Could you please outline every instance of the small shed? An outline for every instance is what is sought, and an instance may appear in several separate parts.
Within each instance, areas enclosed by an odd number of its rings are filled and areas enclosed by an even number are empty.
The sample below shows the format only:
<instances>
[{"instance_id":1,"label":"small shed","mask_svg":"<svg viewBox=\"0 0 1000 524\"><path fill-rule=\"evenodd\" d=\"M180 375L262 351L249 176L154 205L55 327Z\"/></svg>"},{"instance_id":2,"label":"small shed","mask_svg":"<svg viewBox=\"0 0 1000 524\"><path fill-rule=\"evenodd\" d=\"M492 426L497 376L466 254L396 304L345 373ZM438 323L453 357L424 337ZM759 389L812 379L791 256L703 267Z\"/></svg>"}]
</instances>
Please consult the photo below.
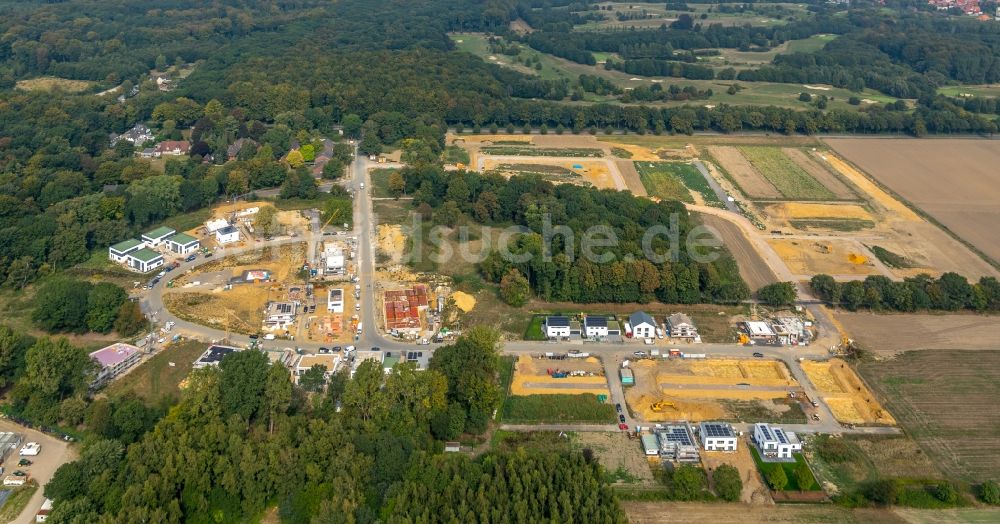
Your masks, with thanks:
<instances>
[{"instance_id":1,"label":"small shed","mask_svg":"<svg viewBox=\"0 0 1000 524\"><path fill-rule=\"evenodd\" d=\"M645 456L659 456L659 442L656 435L646 434L640 436Z\"/></svg>"}]
</instances>

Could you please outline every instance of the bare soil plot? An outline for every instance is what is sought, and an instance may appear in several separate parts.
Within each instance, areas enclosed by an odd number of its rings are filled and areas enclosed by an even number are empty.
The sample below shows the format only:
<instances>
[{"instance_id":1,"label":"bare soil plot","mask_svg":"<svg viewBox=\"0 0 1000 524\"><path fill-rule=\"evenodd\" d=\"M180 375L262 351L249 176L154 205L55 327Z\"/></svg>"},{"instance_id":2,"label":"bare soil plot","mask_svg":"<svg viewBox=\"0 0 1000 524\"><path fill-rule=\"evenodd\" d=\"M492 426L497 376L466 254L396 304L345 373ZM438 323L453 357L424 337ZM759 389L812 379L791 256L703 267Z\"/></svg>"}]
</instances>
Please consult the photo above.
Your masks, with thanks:
<instances>
[{"instance_id":1,"label":"bare soil plot","mask_svg":"<svg viewBox=\"0 0 1000 524\"><path fill-rule=\"evenodd\" d=\"M865 363L860 366L861 373L907 433L913 436L924 452L933 459L947 476L971 482L980 482L994 477L1000 469L1000 440L997 436L997 429L1000 425L1000 410L995 408L1000 401L1000 351L939 350L908 352L886 361Z\"/></svg>"},{"instance_id":2,"label":"bare soil plot","mask_svg":"<svg viewBox=\"0 0 1000 524\"><path fill-rule=\"evenodd\" d=\"M834 199L834 194L784 154L782 149L773 147L755 146L744 146L739 149L755 169L776 187L784 198L796 200L830 200Z\"/></svg>"},{"instance_id":3,"label":"bare soil plot","mask_svg":"<svg viewBox=\"0 0 1000 524\"><path fill-rule=\"evenodd\" d=\"M780 361L729 359L711 359L700 361L674 360L640 360L633 363L632 368L635 375L635 385L626 391L626 397L631 411L646 421L689 420L696 421L731 418L734 414L725 406L727 401L762 401L787 398L789 391L800 391L799 385Z\"/></svg>"},{"instance_id":4,"label":"bare soil plot","mask_svg":"<svg viewBox=\"0 0 1000 524\"><path fill-rule=\"evenodd\" d=\"M864 253L861 245L849 239L813 241L809 240L781 238L773 238L766 240L793 274L809 277L819 273L837 276L862 276L880 273Z\"/></svg>"},{"instance_id":5,"label":"bare soil plot","mask_svg":"<svg viewBox=\"0 0 1000 524\"><path fill-rule=\"evenodd\" d=\"M731 178L738 187L749 199L779 199L783 196L772 183L760 174L738 148L731 146L708 146L707 150L720 166Z\"/></svg>"},{"instance_id":6,"label":"bare soil plot","mask_svg":"<svg viewBox=\"0 0 1000 524\"><path fill-rule=\"evenodd\" d=\"M603 366L597 358L554 360L536 360L527 355L521 355L517 361L511 391L513 395L562 394L592 393L608 395L609 392ZM549 371L582 372L585 376L569 376L562 378L554 378Z\"/></svg>"},{"instance_id":7,"label":"bare soil plot","mask_svg":"<svg viewBox=\"0 0 1000 524\"><path fill-rule=\"evenodd\" d=\"M843 360L833 359L823 362L805 360L800 363L808 378L818 390L838 421L845 423L866 424L895 424L895 420L876 400L866 386Z\"/></svg>"},{"instance_id":8,"label":"bare soil plot","mask_svg":"<svg viewBox=\"0 0 1000 524\"><path fill-rule=\"evenodd\" d=\"M1000 317L969 314L901 314L881 315L866 313L837 312L835 315L851 338L855 339L862 347L881 356L891 356L904 351L947 348L967 350L991 350L1000 349Z\"/></svg>"},{"instance_id":9,"label":"bare soil plot","mask_svg":"<svg viewBox=\"0 0 1000 524\"><path fill-rule=\"evenodd\" d=\"M542 174L558 178L554 182L565 182L587 184L600 189L625 189L626 185L622 181L615 162L611 159L585 159L533 156L529 157L512 155L498 155L494 156L480 155L477 160L481 171L499 170L508 174L513 174L511 166L521 166L516 169L529 169L542 170L556 168L560 170L558 174ZM499 169L504 165L509 166L505 169ZM542 166L533 168L525 166Z\"/></svg>"},{"instance_id":10,"label":"bare soil plot","mask_svg":"<svg viewBox=\"0 0 1000 524\"><path fill-rule=\"evenodd\" d=\"M904 139L874 140L852 139L829 139L828 143L840 154L863 169L878 181L930 215L962 238L971 243L995 261L1000 261L1000 235L996 234L995 225L1000 222L1000 172L996 168L1000 163L1000 145L992 141L969 139L914 140Z\"/></svg>"},{"instance_id":11,"label":"bare soil plot","mask_svg":"<svg viewBox=\"0 0 1000 524\"><path fill-rule=\"evenodd\" d=\"M624 470L638 482L644 484L652 484L654 479L646 457L635 440L631 440L622 432L609 433L591 432L580 432L575 435L573 443L581 448L589 448L593 450L600 464L610 473L614 473L620 470Z\"/></svg>"},{"instance_id":12,"label":"bare soil plot","mask_svg":"<svg viewBox=\"0 0 1000 524\"><path fill-rule=\"evenodd\" d=\"M848 204L805 202L785 202L760 205L759 207L766 217L769 223L778 227L786 227L803 230L820 229L848 232L874 228L878 219L862 206L855 204Z\"/></svg>"},{"instance_id":13,"label":"bare soil plot","mask_svg":"<svg viewBox=\"0 0 1000 524\"><path fill-rule=\"evenodd\" d=\"M856 194L837 176L823 165L818 163L804 151L794 148L782 148L782 152L810 176L821 183L825 187L838 199L848 200L857 198Z\"/></svg>"},{"instance_id":14,"label":"bare soil plot","mask_svg":"<svg viewBox=\"0 0 1000 524\"><path fill-rule=\"evenodd\" d=\"M894 523L902 524L908 521L894 515L890 510L874 509L848 509L828 504L796 504L762 505L708 503L623 501L622 505L630 522L637 524L687 523L696 522L728 522L737 520L742 524L772 523L770 524L827 523L847 524Z\"/></svg>"},{"instance_id":15,"label":"bare soil plot","mask_svg":"<svg viewBox=\"0 0 1000 524\"><path fill-rule=\"evenodd\" d=\"M704 225L715 229L724 246L736 261L742 278L746 281L749 287L753 290L778 281L777 277L761 256L753 247L740 228L731 222L713 215L702 214L698 215Z\"/></svg>"},{"instance_id":16,"label":"bare soil plot","mask_svg":"<svg viewBox=\"0 0 1000 524\"><path fill-rule=\"evenodd\" d=\"M647 192L644 186L632 160L624 159L617 159L613 161L617 167L628 190L632 192L634 196L647 196Z\"/></svg>"},{"instance_id":17,"label":"bare soil plot","mask_svg":"<svg viewBox=\"0 0 1000 524\"><path fill-rule=\"evenodd\" d=\"M743 484L743 489L741 495L741 502L746 503L767 504L771 502L769 491L763 483L759 471L754 462L749 450L750 441L741 439L735 452L714 452L702 451L701 456L703 464L711 479L711 475L718 466L725 464L731 465L737 469Z\"/></svg>"}]
</instances>

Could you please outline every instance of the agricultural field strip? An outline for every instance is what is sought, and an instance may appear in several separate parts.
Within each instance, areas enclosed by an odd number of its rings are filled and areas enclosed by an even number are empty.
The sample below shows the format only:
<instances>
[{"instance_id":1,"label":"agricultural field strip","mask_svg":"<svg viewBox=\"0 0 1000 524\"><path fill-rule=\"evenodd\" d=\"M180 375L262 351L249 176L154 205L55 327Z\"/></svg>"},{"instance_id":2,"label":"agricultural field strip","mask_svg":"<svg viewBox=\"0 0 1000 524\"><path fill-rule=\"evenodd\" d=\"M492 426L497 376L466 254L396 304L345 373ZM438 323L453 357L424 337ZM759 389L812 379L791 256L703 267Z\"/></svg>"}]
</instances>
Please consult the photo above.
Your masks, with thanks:
<instances>
[{"instance_id":1,"label":"agricultural field strip","mask_svg":"<svg viewBox=\"0 0 1000 524\"><path fill-rule=\"evenodd\" d=\"M706 150L719 166L723 173L727 175L736 187L747 197L753 199L780 199L782 195L771 181L761 175L757 170L740 151L736 146L708 146Z\"/></svg>"},{"instance_id":2,"label":"agricultural field strip","mask_svg":"<svg viewBox=\"0 0 1000 524\"><path fill-rule=\"evenodd\" d=\"M784 198L795 200L832 200L836 198L834 194L783 153L781 149L773 147L749 146L743 146L738 149L759 173L772 183Z\"/></svg>"}]
</instances>

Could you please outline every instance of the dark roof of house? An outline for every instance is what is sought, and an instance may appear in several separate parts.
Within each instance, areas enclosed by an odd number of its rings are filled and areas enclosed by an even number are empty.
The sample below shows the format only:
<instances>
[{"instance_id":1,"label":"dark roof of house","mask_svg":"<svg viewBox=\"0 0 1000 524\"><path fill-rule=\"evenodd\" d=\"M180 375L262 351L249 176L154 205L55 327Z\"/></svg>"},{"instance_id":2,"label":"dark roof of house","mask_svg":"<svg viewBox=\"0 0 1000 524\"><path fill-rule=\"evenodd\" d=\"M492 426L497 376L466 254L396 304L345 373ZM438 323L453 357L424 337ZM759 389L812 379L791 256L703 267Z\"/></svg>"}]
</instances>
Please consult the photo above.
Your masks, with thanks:
<instances>
[{"instance_id":1,"label":"dark roof of house","mask_svg":"<svg viewBox=\"0 0 1000 524\"><path fill-rule=\"evenodd\" d=\"M607 317L601 316L586 316L584 322L587 327L608 327L608 321Z\"/></svg>"},{"instance_id":2,"label":"dark roof of house","mask_svg":"<svg viewBox=\"0 0 1000 524\"><path fill-rule=\"evenodd\" d=\"M656 324L653 318L648 314L642 311L638 311L631 314L629 318L631 327L634 327L642 323L646 323L655 327Z\"/></svg>"},{"instance_id":3,"label":"dark roof of house","mask_svg":"<svg viewBox=\"0 0 1000 524\"><path fill-rule=\"evenodd\" d=\"M545 325L549 327L569 327L569 318L565 316L548 316L545 320Z\"/></svg>"}]
</instances>

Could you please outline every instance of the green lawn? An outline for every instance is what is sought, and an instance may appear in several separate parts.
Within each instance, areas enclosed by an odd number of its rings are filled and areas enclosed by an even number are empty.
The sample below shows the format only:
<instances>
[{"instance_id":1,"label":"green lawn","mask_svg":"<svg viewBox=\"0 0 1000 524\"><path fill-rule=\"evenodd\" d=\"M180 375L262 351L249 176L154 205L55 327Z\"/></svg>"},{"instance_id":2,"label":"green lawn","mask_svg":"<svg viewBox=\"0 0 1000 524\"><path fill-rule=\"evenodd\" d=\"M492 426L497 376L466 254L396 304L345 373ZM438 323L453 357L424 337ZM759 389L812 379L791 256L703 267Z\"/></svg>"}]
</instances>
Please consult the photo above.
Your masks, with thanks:
<instances>
[{"instance_id":1,"label":"green lawn","mask_svg":"<svg viewBox=\"0 0 1000 524\"><path fill-rule=\"evenodd\" d=\"M645 188L650 195L671 200L678 200L691 203L695 201L688 190L699 193L708 205L722 205L721 201L709 185L707 181L694 165L683 162L653 162L643 161L634 163Z\"/></svg>"},{"instance_id":2,"label":"green lawn","mask_svg":"<svg viewBox=\"0 0 1000 524\"><path fill-rule=\"evenodd\" d=\"M509 396L503 406L503 419L505 423L587 423L610 424L615 421L615 409L611 404L599 402L595 394L575 394Z\"/></svg>"},{"instance_id":3,"label":"green lawn","mask_svg":"<svg viewBox=\"0 0 1000 524\"><path fill-rule=\"evenodd\" d=\"M455 164L460 163L467 165L470 163L470 158L468 152L464 149L458 146L452 146L454 145L446 147L442 154L442 157L445 163Z\"/></svg>"},{"instance_id":4,"label":"green lawn","mask_svg":"<svg viewBox=\"0 0 1000 524\"><path fill-rule=\"evenodd\" d=\"M960 86L943 86L938 89L938 93L943 95L955 97L961 97L971 95L981 97L996 97L1000 96L1000 85L964 85Z\"/></svg>"},{"instance_id":5,"label":"green lawn","mask_svg":"<svg viewBox=\"0 0 1000 524\"><path fill-rule=\"evenodd\" d=\"M695 169L690 164L677 162L634 162L642 183L649 195L667 200L677 200L693 204L694 200L679 175L679 171L687 169Z\"/></svg>"},{"instance_id":6,"label":"green lawn","mask_svg":"<svg viewBox=\"0 0 1000 524\"><path fill-rule=\"evenodd\" d=\"M524 333L523 337L525 340L542 341L547 340L542 330L542 324L544 320L544 316L536 315L531 318L531 321Z\"/></svg>"},{"instance_id":7,"label":"green lawn","mask_svg":"<svg viewBox=\"0 0 1000 524\"><path fill-rule=\"evenodd\" d=\"M837 35L827 35L814 35L805 39L793 40L787 41L786 53L812 53L820 50L828 43L837 38Z\"/></svg>"},{"instance_id":8,"label":"green lawn","mask_svg":"<svg viewBox=\"0 0 1000 524\"><path fill-rule=\"evenodd\" d=\"M817 491L821 489L810 471L803 487L801 488L794 472L798 466L805 463L805 459L801 453L792 454L796 462L782 462L778 463L764 462L759 455L756 447L752 444L748 444L755 462L766 482L767 475L772 470L776 468L783 468L788 479L788 483L783 491Z\"/></svg>"},{"instance_id":9,"label":"green lawn","mask_svg":"<svg viewBox=\"0 0 1000 524\"><path fill-rule=\"evenodd\" d=\"M176 400L180 397L179 383L192 371L193 362L208 348L205 343L194 341L184 341L173 344L106 388L104 392L110 397L129 395L138 397L150 405L156 405L165 398Z\"/></svg>"},{"instance_id":10,"label":"green lawn","mask_svg":"<svg viewBox=\"0 0 1000 524\"><path fill-rule=\"evenodd\" d=\"M169 227L178 231L187 231L198 227L208 220L211 216L211 208L204 208L192 212L176 215L165 220L161 225Z\"/></svg>"},{"instance_id":11,"label":"green lawn","mask_svg":"<svg viewBox=\"0 0 1000 524\"><path fill-rule=\"evenodd\" d=\"M396 168L378 168L371 170L371 184L372 196L375 198L389 198L393 196L389 188L389 178L393 172L400 171Z\"/></svg>"},{"instance_id":12,"label":"green lawn","mask_svg":"<svg viewBox=\"0 0 1000 524\"><path fill-rule=\"evenodd\" d=\"M757 170L774 185L783 196L792 200L833 200L837 197L818 181L807 173L782 152L780 148L763 146L741 146L740 150Z\"/></svg>"}]
</instances>

